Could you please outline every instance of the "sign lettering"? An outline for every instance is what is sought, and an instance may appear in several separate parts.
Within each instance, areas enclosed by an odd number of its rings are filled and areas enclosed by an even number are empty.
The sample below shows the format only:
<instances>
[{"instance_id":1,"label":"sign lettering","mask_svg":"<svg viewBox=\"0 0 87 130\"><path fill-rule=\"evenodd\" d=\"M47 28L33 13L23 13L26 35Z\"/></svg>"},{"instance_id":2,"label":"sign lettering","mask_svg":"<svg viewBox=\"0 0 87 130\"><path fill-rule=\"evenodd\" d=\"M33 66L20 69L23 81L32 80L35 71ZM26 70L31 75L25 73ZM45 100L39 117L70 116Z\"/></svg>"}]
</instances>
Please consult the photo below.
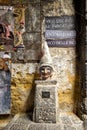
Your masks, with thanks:
<instances>
[{"instance_id":1,"label":"sign lettering","mask_svg":"<svg viewBox=\"0 0 87 130\"><path fill-rule=\"evenodd\" d=\"M47 42L49 47L72 47L76 45L76 40L74 39L69 39L65 40L48 40Z\"/></svg>"},{"instance_id":2,"label":"sign lettering","mask_svg":"<svg viewBox=\"0 0 87 130\"><path fill-rule=\"evenodd\" d=\"M71 38L75 38L76 36L76 31L73 30L69 31L65 30L67 31L63 30L65 31L59 30L46 30L45 34L45 38L48 39L62 39Z\"/></svg>"},{"instance_id":3,"label":"sign lettering","mask_svg":"<svg viewBox=\"0 0 87 130\"><path fill-rule=\"evenodd\" d=\"M68 30L76 28L75 27L75 21L74 16L62 16L58 17L46 17L45 20L46 30L51 30L64 29L68 29ZM67 25L68 25L68 26L67 27Z\"/></svg>"}]
</instances>

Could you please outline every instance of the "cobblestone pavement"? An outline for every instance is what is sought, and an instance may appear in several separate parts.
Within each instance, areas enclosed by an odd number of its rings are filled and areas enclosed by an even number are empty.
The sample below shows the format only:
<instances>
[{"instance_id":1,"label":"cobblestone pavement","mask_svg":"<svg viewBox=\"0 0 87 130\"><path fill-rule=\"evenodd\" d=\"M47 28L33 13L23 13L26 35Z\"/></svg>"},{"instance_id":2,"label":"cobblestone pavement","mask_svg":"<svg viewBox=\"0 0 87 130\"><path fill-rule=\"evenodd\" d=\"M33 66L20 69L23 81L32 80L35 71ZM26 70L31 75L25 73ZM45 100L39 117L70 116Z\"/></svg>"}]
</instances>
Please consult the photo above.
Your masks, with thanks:
<instances>
[{"instance_id":1,"label":"cobblestone pavement","mask_svg":"<svg viewBox=\"0 0 87 130\"><path fill-rule=\"evenodd\" d=\"M30 120L29 116L25 114L20 114L22 115L16 115L10 123L4 128L2 129L5 130L84 130L83 125L83 121L82 121L74 114L67 114L69 115L65 114L60 114L60 119L58 123L35 123Z\"/></svg>"}]
</instances>

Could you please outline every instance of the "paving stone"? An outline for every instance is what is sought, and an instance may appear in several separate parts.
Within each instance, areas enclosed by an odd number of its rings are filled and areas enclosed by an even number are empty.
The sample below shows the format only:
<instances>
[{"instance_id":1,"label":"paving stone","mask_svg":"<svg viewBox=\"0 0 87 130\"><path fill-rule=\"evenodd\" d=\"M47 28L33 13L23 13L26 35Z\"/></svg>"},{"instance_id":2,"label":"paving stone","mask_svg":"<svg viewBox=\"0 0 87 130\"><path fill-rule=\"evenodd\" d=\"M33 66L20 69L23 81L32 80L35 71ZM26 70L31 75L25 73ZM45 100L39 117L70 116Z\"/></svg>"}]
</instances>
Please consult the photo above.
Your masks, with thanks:
<instances>
[{"instance_id":1,"label":"paving stone","mask_svg":"<svg viewBox=\"0 0 87 130\"><path fill-rule=\"evenodd\" d=\"M71 124L72 126L72 123L70 119L68 118L70 117L61 117L62 123L65 124L69 124L70 125Z\"/></svg>"},{"instance_id":2,"label":"paving stone","mask_svg":"<svg viewBox=\"0 0 87 130\"><path fill-rule=\"evenodd\" d=\"M47 130L63 130L63 129L60 124L48 124L47 126Z\"/></svg>"},{"instance_id":3,"label":"paving stone","mask_svg":"<svg viewBox=\"0 0 87 130\"><path fill-rule=\"evenodd\" d=\"M84 130L87 130L87 120L84 120L83 126L84 124Z\"/></svg>"},{"instance_id":4,"label":"paving stone","mask_svg":"<svg viewBox=\"0 0 87 130\"><path fill-rule=\"evenodd\" d=\"M64 125L64 130L76 130L76 128L72 126L68 125Z\"/></svg>"},{"instance_id":5,"label":"paving stone","mask_svg":"<svg viewBox=\"0 0 87 130\"><path fill-rule=\"evenodd\" d=\"M46 127L47 126L43 123L44 124L38 123L34 123L30 124L30 125L28 130L47 130Z\"/></svg>"},{"instance_id":6,"label":"paving stone","mask_svg":"<svg viewBox=\"0 0 87 130\"><path fill-rule=\"evenodd\" d=\"M9 130L24 130L28 128L30 122L31 122L27 116L25 114L23 117L19 117L14 123Z\"/></svg>"},{"instance_id":7,"label":"paving stone","mask_svg":"<svg viewBox=\"0 0 87 130\"><path fill-rule=\"evenodd\" d=\"M13 118L13 121L6 126L3 130L26 130L28 127L30 122L31 122L29 118L27 117L29 116L23 115L14 120Z\"/></svg>"},{"instance_id":8,"label":"paving stone","mask_svg":"<svg viewBox=\"0 0 87 130\"><path fill-rule=\"evenodd\" d=\"M4 130L9 130L9 128L13 125L13 121L11 121L11 122L7 124L5 128L2 129Z\"/></svg>"},{"instance_id":9,"label":"paving stone","mask_svg":"<svg viewBox=\"0 0 87 130\"><path fill-rule=\"evenodd\" d=\"M24 124L18 123L20 124L14 124L8 129L11 130L24 130L28 127Z\"/></svg>"},{"instance_id":10,"label":"paving stone","mask_svg":"<svg viewBox=\"0 0 87 130\"><path fill-rule=\"evenodd\" d=\"M46 109L42 108L37 108L36 111L36 122L39 123L56 123L57 122L56 109L57 108L52 107L54 108L44 108Z\"/></svg>"},{"instance_id":11,"label":"paving stone","mask_svg":"<svg viewBox=\"0 0 87 130\"><path fill-rule=\"evenodd\" d=\"M79 119L76 115L72 116L69 116L69 117L73 124L82 124L83 122L83 121Z\"/></svg>"},{"instance_id":12,"label":"paving stone","mask_svg":"<svg viewBox=\"0 0 87 130\"><path fill-rule=\"evenodd\" d=\"M3 130L87 130L87 122L85 119L84 124L84 129L83 127L83 123L78 117L73 114L71 116L69 115L65 116L67 115L62 115L62 117L60 117L60 121L57 123L36 123L31 121L29 117L30 116L25 115L21 115L18 117L13 119ZM73 118L75 121L75 122L72 120ZM74 119L79 119L77 120L76 120ZM76 122L77 121L77 124Z\"/></svg>"},{"instance_id":13,"label":"paving stone","mask_svg":"<svg viewBox=\"0 0 87 130\"><path fill-rule=\"evenodd\" d=\"M15 123L19 123L17 122L22 123L27 123L31 122L28 116L24 115L22 118L22 116L18 118L15 122Z\"/></svg>"},{"instance_id":14,"label":"paving stone","mask_svg":"<svg viewBox=\"0 0 87 130\"><path fill-rule=\"evenodd\" d=\"M77 129L75 130L84 130L84 126L82 125L75 125L73 126ZM86 126L86 128L87 128L87 127Z\"/></svg>"}]
</instances>

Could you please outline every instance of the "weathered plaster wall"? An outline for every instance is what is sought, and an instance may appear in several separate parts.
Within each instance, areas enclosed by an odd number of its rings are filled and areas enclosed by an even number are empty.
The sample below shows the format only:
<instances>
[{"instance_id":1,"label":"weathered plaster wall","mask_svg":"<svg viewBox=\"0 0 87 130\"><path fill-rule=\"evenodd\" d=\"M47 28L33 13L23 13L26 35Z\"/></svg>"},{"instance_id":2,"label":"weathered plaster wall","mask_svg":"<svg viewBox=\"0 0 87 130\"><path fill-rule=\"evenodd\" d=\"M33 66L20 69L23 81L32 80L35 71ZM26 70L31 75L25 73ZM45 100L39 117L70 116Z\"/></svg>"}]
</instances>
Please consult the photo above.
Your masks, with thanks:
<instances>
[{"instance_id":1,"label":"weathered plaster wall","mask_svg":"<svg viewBox=\"0 0 87 130\"><path fill-rule=\"evenodd\" d=\"M33 83L34 84L35 77L35 73L37 65L37 63L33 63L35 64L31 63L30 64L28 63L24 64L12 64L12 85L11 89L12 105L12 114L22 112L24 112L28 110L32 110L34 95L34 90L32 93L32 88L34 87Z\"/></svg>"},{"instance_id":2,"label":"weathered plaster wall","mask_svg":"<svg viewBox=\"0 0 87 130\"><path fill-rule=\"evenodd\" d=\"M58 90L59 102L60 110L64 112L72 112L73 110L76 111L76 104L78 100L79 90L79 74L77 70L79 65L77 60L76 49L73 47L69 48L50 48L50 51L53 61L57 76L58 86ZM24 35L24 44L30 48L31 49L27 50L29 55L30 55L30 60L39 57L40 53L41 39L41 34L43 33L44 29L44 23L43 21L45 16L56 16L67 15L71 15L75 13L74 8L73 1L71 0L53 0L55 1L49 0L49 2L41 0L42 1L38 0L36 1L30 1L28 8L26 10L26 32ZM33 108L34 88L34 80L38 78L38 74L36 72L38 65L38 63L32 63L32 60L31 63L19 64L12 64L12 84L11 88L12 92L11 91L12 103L12 113L13 115L19 112L23 112L34 109ZM39 46L39 50L38 48Z\"/></svg>"},{"instance_id":3,"label":"weathered plaster wall","mask_svg":"<svg viewBox=\"0 0 87 130\"><path fill-rule=\"evenodd\" d=\"M50 48L51 56L52 54L54 66L57 73L58 87L58 91L59 101L60 111L65 112L72 112L73 110L76 111L76 106L78 101L79 91L79 77L78 68L77 68L79 64L77 63L78 61L76 59L76 53L75 48Z\"/></svg>"}]
</instances>

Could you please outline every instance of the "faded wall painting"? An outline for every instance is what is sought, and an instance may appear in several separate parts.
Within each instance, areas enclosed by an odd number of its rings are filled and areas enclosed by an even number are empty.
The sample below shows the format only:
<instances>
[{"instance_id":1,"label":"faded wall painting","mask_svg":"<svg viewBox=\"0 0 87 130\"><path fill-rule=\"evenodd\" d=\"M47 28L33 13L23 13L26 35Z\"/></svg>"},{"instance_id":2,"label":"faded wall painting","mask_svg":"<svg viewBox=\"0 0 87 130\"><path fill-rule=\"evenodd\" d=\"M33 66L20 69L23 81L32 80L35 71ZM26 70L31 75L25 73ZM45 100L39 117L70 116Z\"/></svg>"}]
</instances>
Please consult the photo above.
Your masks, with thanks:
<instances>
[{"instance_id":1,"label":"faded wall painting","mask_svg":"<svg viewBox=\"0 0 87 130\"><path fill-rule=\"evenodd\" d=\"M12 48L23 48L25 47L23 43L23 40L22 35L25 31L25 8L24 8L19 5L18 7L13 7L15 8L8 6L0 6L0 50L3 51L7 50L8 51L13 51L16 50Z\"/></svg>"},{"instance_id":2,"label":"faded wall painting","mask_svg":"<svg viewBox=\"0 0 87 130\"><path fill-rule=\"evenodd\" d=\"M14 28L13 13L12 14L13 10L13 7L9 6L11 7L4 6L0 6L0 51L12 51L13 50L14 38L13 30Z\"/></svg>"},{"instance_id":3,"label":"faded wall painting","mask_svg":"<svg viewBox=\"0 0 87 130\"><path fill-rule=\"evenodd\" d=\"M10 110L11 98L11 93L10 90L11 92L10 86L11 88L11 53L7 52L0 52L0 114L10 114Z\"/></svg>"},{"instance_id":4,"label":"faded wall painting","mask_svg":"<svg viewBox=\"0 0 87 130\"><path fill-rule=\"evenodd\" d=\"M13 51L14 39L14 31L13 33L14 28L13 13L13 7L9 6L10 7L4 6L0 6L0 114L10 114L10 109L11 101L10 96L11 98L11 91L10 93L11 89L11 52Z\"/></svg>"},{"instance_id":5,"label":"faded wall painting","mask_svg":"<svg viewBox=\"0 0 87 130\"><path fill-rule=\"evenodd\" d=\"M20 48L24 48L23 40L22 35L25 31L25 8L24 8L20 6L16 7L15 6L13 14L14 18L14 47Z\"/></svg>"},{"instance_id":6,"label":"faded wall painting","mask_svg":"<svg viewBox=\"0 0 87 130\"><path fill-rule=\"evenodd\" d=\"M13 13L14 21L14 44L12 56L12 62L17 63L22 63L26 60L24 56L26 51L25 52L25 47L24 42L23 35L25 31L25 7L21 6L23 5L17 5L19 6L15 6L14 9Z\"/></svg>"}]
</instances>

